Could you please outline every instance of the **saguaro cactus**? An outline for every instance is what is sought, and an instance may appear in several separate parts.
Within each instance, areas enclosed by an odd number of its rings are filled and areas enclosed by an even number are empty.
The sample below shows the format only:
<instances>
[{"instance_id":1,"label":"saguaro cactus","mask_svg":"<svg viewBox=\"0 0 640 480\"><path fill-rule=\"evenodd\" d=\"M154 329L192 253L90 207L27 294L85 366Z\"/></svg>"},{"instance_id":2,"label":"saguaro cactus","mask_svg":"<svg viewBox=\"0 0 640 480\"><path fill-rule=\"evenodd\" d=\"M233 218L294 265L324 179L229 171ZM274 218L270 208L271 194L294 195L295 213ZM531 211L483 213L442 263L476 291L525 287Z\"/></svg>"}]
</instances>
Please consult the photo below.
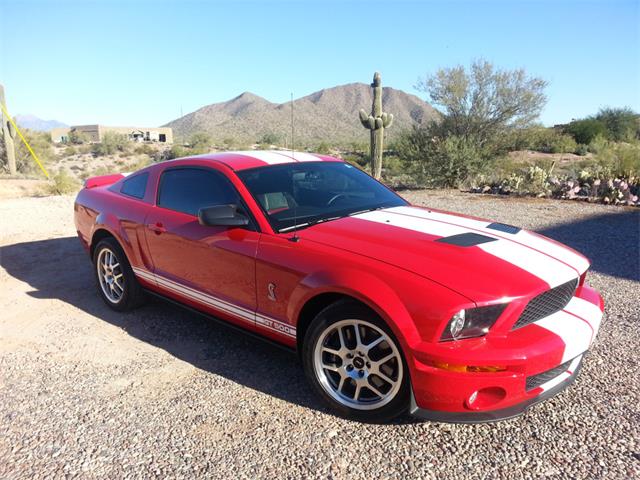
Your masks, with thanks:
<instances>
[{"instance_id":1,"label":"saguaro cactus","mask_svg":"<svg viewBox=\"0 0 640 480\"><path fill-rule=\"evenodd\" d=\"M359 117L361 122L364 127L370 130L370 153L372 173L375 179L381 179L384 130L392 125L393 119L393 115L382 111L382 89L380 73L375 72L371 86L373 90L373 100L371 114L367 114L363 108L359 112Z\"/></svg>"},{"instance_id":2,"label":"saguaro cactus","mask_svg":"<svg viewBox=\"0 0 640 480\"><path fill-rule=\"evenodd\" d=\"M12 176L17 174L16 165L14 143L16 132L12 125L0 109L0 116L2 119L2 130L9 172ZM0 104L6 109L5 97L4 92L4 87L0 84Z\"/></svg>"}]
</instances>

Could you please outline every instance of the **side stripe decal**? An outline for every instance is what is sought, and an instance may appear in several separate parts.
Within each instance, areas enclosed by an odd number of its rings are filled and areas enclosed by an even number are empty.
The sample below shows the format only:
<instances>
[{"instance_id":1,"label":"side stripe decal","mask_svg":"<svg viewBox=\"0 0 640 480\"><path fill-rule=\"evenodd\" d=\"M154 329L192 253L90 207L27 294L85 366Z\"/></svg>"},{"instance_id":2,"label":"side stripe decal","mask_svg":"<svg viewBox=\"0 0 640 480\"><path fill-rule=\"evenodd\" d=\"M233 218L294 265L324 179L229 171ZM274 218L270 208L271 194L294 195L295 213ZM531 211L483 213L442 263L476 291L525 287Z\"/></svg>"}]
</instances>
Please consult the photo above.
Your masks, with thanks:
<instances>
[{"instance_id":1,"label":"side stripe decal","mask_svg":"<svg viewBox=\"0 0 640 480\"><path fill-rule=\"evenodd\" d=\"M263 327L286 336L296 338L296 328L288 324L262 314L259 314L240 306L236 305L174 281L141 268L135 267L131 267L136 275L148 281L153 282L166 289L197 302L219 310L246 321L251 324L257 324Z\"/></svg>"}]
</instances>

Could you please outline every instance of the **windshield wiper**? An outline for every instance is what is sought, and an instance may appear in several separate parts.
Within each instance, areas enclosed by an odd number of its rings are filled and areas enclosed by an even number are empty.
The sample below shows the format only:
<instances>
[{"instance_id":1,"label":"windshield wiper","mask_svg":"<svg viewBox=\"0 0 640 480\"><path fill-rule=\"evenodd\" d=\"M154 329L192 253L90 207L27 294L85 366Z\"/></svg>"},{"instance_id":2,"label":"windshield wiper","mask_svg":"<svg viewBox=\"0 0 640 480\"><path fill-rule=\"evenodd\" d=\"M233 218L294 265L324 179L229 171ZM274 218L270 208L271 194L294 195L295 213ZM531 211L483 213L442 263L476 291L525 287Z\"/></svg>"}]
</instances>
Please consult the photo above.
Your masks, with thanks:
<instances>
[{"instance_id":1,"label":"windshield wiper","mask_svg":"<svg viewBox=\"0 0 640 480\"><path fill-rule=\"evenodd\" d=\"M278 230L279 233L283 233L295 230L296 231L302 228L307 228L311 226L330 221L353 216L360 214L382 209L387 208L386 206L379 206L365 209L347 214L331 217L322 218L308 222L298 224L283 228Z\"/></svg>"},{"instance_id":2,"label":"windshield wiper","mask_svg":"<svg viewBox=\"0 0 640 480\"><path fill-rule=\"evenodd\" d=\"M295 225L283 228L278 230L279 233L282 233L294 230L298 230L301 228L306 228L318 224L345 217L345 215L341 216L331 217L321 218L316 220Z\"/></svg>"}]
</instances>

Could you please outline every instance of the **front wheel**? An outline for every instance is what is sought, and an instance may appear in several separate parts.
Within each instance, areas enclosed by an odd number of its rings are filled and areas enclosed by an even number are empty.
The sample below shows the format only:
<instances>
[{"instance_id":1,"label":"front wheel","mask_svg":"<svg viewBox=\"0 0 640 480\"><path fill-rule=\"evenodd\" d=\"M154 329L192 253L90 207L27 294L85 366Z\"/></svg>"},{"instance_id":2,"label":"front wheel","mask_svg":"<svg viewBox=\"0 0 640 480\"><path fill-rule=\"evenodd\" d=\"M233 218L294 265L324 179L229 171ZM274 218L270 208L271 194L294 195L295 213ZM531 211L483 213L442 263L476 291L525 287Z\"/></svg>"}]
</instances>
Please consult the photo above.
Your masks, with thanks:
<instances>
[{"instance_id":1,"label":"front wheel","mask_svg":"<svg viewBox=\"0 0 640 480\"><path fill-rule=\"evenodd\" d=\"M409 375L398 343L389 328L374 312L356 302L344 301L331 305L318 314L308 329L303 346L303 360L305 372L311 383L332 408L344 416L367 422L385 422L407 411L409 396Z\"/></svg>"}]
</instances>

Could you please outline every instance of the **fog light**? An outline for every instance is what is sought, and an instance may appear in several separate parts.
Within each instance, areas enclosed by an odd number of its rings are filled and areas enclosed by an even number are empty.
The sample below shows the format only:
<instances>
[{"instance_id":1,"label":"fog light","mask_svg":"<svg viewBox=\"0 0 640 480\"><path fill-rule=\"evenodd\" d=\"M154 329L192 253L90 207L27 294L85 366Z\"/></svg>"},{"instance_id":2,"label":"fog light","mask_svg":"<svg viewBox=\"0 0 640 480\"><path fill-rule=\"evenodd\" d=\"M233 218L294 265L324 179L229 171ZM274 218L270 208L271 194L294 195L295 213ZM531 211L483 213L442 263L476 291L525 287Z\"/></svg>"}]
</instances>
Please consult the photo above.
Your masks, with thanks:
<instances>
[{"instance_id":1,"label":"fog light","mask_svg":"<svg viewBox=\"0 0 640 480\"><path fill-rule=\"evenodd\" d=\"M450 322L450 332L452 337L455 338L459 336L464 327L465 321L465 310L461 310L453 316Z\"/></svg>"},{"instance_id":2,"label":"fog light","mask_svg":"<svg viewBox=\"0 0 640 480\"><path fill-rule=\"evenodd\" d=\"M466 402L467 408L477 410L494 408L506 398L506 391L500 387L486 387L478 390L471 394Z\"/></svg>"}]
</instances>

